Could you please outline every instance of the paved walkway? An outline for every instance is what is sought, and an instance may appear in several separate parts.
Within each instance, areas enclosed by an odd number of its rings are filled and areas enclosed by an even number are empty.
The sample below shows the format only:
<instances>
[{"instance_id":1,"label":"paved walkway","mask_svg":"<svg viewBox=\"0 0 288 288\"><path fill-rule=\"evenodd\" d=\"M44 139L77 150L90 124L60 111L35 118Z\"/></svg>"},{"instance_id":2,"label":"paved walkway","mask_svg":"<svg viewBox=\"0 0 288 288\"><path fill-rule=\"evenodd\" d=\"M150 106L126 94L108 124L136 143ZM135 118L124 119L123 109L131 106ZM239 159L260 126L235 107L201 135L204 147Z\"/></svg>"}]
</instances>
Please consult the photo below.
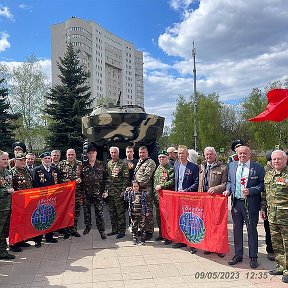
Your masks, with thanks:
<instances>
[{"instance_id":1,"label":"paved walkway","mask_svg":"<svg viewBox=\"0 0 288 288\"><path fill-rule=\"evenodd\" d=\"M43 244L41 248L29 247L19 254L14 253L17 257L12 261L0 261L0 288L34 288L38 287L101 288L107 287L144 288L166 288L211 287L215 288L222 287L245 287L249 288L256 287L262 288L267 287L275 287L279 288L288 286L281 281L281 276L270 276L266 271L273 268L276 262L271 262L266 258L263 223L259 223L259 259L260 267L254 270L250 268L247 253L247 238L245 242L245 256L242 263L232 267L226 263L233 256L232 226L230 222L229 228L230 254L220 259L217 254L204 255L200 249L195 255L190 254L186 248L174 249L170 245L166 246L162 243L151 241L147 242L145 246L132 246L131 235L128 231L123 239L117 240L111 235L106 241L102 240L97 230L91 230L90 234L77 238L73 237L65 241L60 235L58 244ZM84 227L80 230L81 234ZM80 218L81 223L84 220Z\"/></svg>"}]
</instances>

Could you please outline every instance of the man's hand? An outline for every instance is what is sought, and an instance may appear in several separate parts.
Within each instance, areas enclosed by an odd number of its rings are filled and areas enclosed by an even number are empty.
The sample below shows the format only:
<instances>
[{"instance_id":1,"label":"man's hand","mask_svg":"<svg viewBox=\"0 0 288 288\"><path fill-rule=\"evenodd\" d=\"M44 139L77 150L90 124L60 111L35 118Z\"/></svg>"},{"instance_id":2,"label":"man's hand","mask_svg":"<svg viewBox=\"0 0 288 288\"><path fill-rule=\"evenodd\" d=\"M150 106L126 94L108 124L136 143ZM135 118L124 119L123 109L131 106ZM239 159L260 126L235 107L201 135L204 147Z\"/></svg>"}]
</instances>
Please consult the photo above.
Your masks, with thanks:
<instances>
[{"instance_id":1,"label":"man's hand","mask_svg":"<svg viewBox=\"0 0 288 288\"><path fill-rule=\"evenodd\" d=\"M246 189L242 189L242 192L245 197L249 196L250 193L248 188L244 188Z\"/></svg>"},{"instance_id":2,"label":"man's hand","mask_svg":"<svg viewBox=\"0 0 288 288\"><path fill-rule=\"evenodd\" d=\"M227 190L222 193L224 196L229 196L229 191Z\"/></svg>"},{"instance_id":3,"label":"man's hand","mask_svg":"<svg viewBox=\"0 0 288 288\"><path fill-rule=\"evenodd\" d=\"M208 189L207 193L212 194L216 193L215 192L215 189L212 187Z\"/></svg>"},{"instance_id":4,"label":"man's hand","mask_svg":"<svg viewBox=\"0 0 288 288\"><path fill-rule=\"evenodd\" d=\"M11 194L15 192L14 188L9 188L8 187L7 192Z\"/></svg>"},{"instance_id":5,"label":"man's hand","mask_svg":"<svg viewBox=\"0 0 288 288\"><path fill-rule=\"evenodd\" d=\"M156 185L155 190L157 191L161 190L161 185Z\"/></svg>"},{"instance_id":6,"label":"man's hand","mask_svg":"<svg viewBox=\"0 0 288 288\"><path fill-rule=\"evenodd\" d=\"M263 220L267 219L267 216L264 210L260 210L260 216Z\"/></svg>"}]
</instances>

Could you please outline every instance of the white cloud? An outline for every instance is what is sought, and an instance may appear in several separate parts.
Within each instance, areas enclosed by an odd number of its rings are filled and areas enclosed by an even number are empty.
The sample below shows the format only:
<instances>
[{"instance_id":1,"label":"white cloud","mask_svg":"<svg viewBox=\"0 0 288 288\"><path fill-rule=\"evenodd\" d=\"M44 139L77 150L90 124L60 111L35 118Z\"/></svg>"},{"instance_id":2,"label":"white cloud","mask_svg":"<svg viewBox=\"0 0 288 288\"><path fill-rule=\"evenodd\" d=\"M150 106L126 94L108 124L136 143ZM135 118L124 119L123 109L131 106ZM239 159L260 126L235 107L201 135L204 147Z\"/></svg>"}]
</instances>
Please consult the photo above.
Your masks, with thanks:
<instances>
[{"instance_id":1,"label":"white cloud","mask_svg":"<svg viewBox=\"0 0 288 288\"><path fill-rule=\"evenodd\" d=\"M18 7L24 10L30 10L31 12L32 6L30 5L24 4L20 4Z\"/></svg>"},{"instance_id":2,"label":"white cloud","mask_svg":"<svg viewBox=\"0 0 288 288\"><path fill-rule=\"evenodd\" d=\"M183 16L182 21L170 27L158 38L158 46L175 61L173 65L166 65L162 61L153 59L149 54L149 65L144 64L145 78L146 111L164 112L169 124L175 106L177 95L181 94L188 98L193 94L193 75L192 44L195 40L196 50L197 90L206 94L214 92L220 94L220 100L227 103L241 101L250 94L253 88L258 88L262 89L271 82L279 79L282 80L288 77L287 67L288 63L288 48L287 19L288 1L282 0L255 0L251 1L243 0L202 0L198 9L194 11L188 8L196 2L192 0L171 0L169 4ZM171 76L175 70L181 77ZM157 102L162 103L158 109ZM168 102L172 103L169 110Z\"/></svg>"},{"instance_id":3,"label":"white cloud","mask_svg":"<svg viewBox=\"0 0 288 288\"><path fill-rule=\"evenodd\" d=\"M0 52L2 52L10 48L11 45L10 44L8 40L9 36L8 34L4 32L0 32Z\"/></svg>"},{"instance_id":4,"label":"white cloud","mask_svg":"<svg viewBox=\"0 0 288 288\"><path fill-rule=\"evenodd\" d=\"M11 20L12 21L14 21L14 17L13 14L12 14L7 6L4 6L0 5L0 16L6 17L7 18Z\"/></svg>"}]
</instances>

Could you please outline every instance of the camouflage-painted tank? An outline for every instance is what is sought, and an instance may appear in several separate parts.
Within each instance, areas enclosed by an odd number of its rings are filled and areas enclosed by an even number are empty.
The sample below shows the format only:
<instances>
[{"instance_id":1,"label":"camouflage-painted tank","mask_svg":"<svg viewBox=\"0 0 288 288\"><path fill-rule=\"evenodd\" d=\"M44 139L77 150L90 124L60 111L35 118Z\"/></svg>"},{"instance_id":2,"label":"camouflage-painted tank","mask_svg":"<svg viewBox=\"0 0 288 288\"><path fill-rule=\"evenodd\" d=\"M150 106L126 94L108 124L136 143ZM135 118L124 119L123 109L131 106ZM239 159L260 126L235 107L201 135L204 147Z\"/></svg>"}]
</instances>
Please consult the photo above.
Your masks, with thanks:
<instances>
[{"instance_id":1,"label":"camouflage-painted tank","mask_svg":"<svg viewBox=\"0 0 288 288\"><path fill-rule=\"evenodd\" d=\"M126 147L131 145L136 149L141 146L145 146L148 148L150 156L152 156L157 148L157 141L162 135L165 117L163 117L152 114L147 114L142 107L135 105L126 105L120 106L110 103L107 107L101 106L95 108L89 116L82 117L82 132L89 142L93 142L97 146L98 155L101 160L105 160L106 157L100 155L108 151L109 147L114 146L119 147L121 155L124 159L125 155L124 151Z\"/></svg>"}]
</instances>

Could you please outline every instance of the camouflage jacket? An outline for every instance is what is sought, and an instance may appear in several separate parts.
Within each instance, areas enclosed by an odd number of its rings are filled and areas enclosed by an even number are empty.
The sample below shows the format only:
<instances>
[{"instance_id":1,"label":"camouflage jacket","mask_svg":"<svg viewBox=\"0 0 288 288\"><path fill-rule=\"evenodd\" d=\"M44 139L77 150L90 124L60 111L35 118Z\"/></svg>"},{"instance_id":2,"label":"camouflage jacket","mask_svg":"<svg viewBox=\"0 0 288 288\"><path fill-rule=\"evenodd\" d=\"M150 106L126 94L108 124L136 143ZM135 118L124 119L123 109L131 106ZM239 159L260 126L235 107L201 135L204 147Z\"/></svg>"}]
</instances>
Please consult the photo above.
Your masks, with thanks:
<instances>
[{"instance_id":1,"label":"camouflage jacket","mask_svg":"<svg viewBox=\"0 0 288 288\"><path fill-rule=\"evenodd\" d=\"M62 182L68 182L78 179L76 178L81 178L82 164L82 162L77 160L76 160L72 163L70 163L66 160L61 160L57 167L60 171L62 180Z\"/></svg>"},{"instance_id":2,"label":"camouflage jacket","mask_svg":"<svg viewBox=\"0 0 288 288\"><path fill-rule=\"evenodd\" d=\"M123 192L124 192L126 188L128 185L130 177L129 176L129 172L127 164L122 160L120 158L119 160L115 162L111 160L107 163L107 169L106 174L107 172L107 178L106 185L105 189L108 190L109 195L115 195L115 194L119 195Z\"/></svg>"},{"instance_id":3,"label":"camouflage jacket","mask_svg":"<svg viewBox=\"0 0 288 288\"><path fill-rule=\"evenodd\" d=\"M149 211L148 205L147 202L147 193L146 191L142 191L134 192L133 191L131 187L128 187L125 191L124 195L124 199L128 204L128 214L130 218L133 214L140 214L145 216Z\"/></svg>"},{"instance_id":4,"label":"camouflage jacket","mask_svg":"<svg viewBox=\"0 0 288 288\"><path fill-rule=\"evenodd\" d=\"M92 194L93 192L97 194L102 194L104 191L105 175L105 171L102 162L98 160L97 159L93 167L88 163L84 164L82 167L81 177L82 181L82 188L85 193L87 193Z\"/></svg>"},{"instance_id":5,"label":"camouflage jacket","mask_svg":"<svg viewBox=\"0 0 288 288\"><path fill-rule=\"evenodd\" d=\"M153 188L154 186L154 192L156 191L155 188L157 185L161 185L161 189L174 190L174 167L169 164L171 163L169 163L163 166L159 165L156 170L154 174L154 179L153 184L154 182Z\"/></svg>"},{"instance_id":6,"label":"camouflage jacket","mask_svg":"<svg viewBox=\"0 0 288 288\"><path fill-rule=\"evenodd\" d=\"M264 179L265 189L262 193L262 199L261 208L265 211L267 207L268 214L268 218L269 222L282 225L288 225L288 219L287 215L288 207L288 167L286 166L281 173L277 173L274 169L267 172Z\"/></svg>"},{"instance_id":7,"label":"camouflage jacket","mask_svg":"<svg viewBox=\"0 0 288 288\"><path fill-rule=\"evenodd\" d=\"M150 158L143 160L139 159L134 172L134 177L139 183L141 189L145 189L148 193L151 193L152 192L152 188L153 178L154 172L156 168L156 163L151 159Z\"/></svg>"},{"instance_id":8,"label":"camouflage jacket","mask_svg":"<svg viewBox=\"0 0 288 288\"><path fill-rule=\"evenodd\" d=\"M11 204L11 194L6 191L10 188L12 188L12 176L9 170L7 169L3 169L5 170L0 170L0 211L9 210L10 210Z\"/></svg>"},{"instance_id":9,"label":"camouflage jacket","mask_svg":"<svg viewBox=\"0 0 288 288\"><path fill-rule=\"evenodd\" d=\"M21 169L14 166L10 171L12 175L12 183L14 190L21 190L28 189L33 187L32 176L28 169L26 168Z\"/></svg>"}]
</instances>

